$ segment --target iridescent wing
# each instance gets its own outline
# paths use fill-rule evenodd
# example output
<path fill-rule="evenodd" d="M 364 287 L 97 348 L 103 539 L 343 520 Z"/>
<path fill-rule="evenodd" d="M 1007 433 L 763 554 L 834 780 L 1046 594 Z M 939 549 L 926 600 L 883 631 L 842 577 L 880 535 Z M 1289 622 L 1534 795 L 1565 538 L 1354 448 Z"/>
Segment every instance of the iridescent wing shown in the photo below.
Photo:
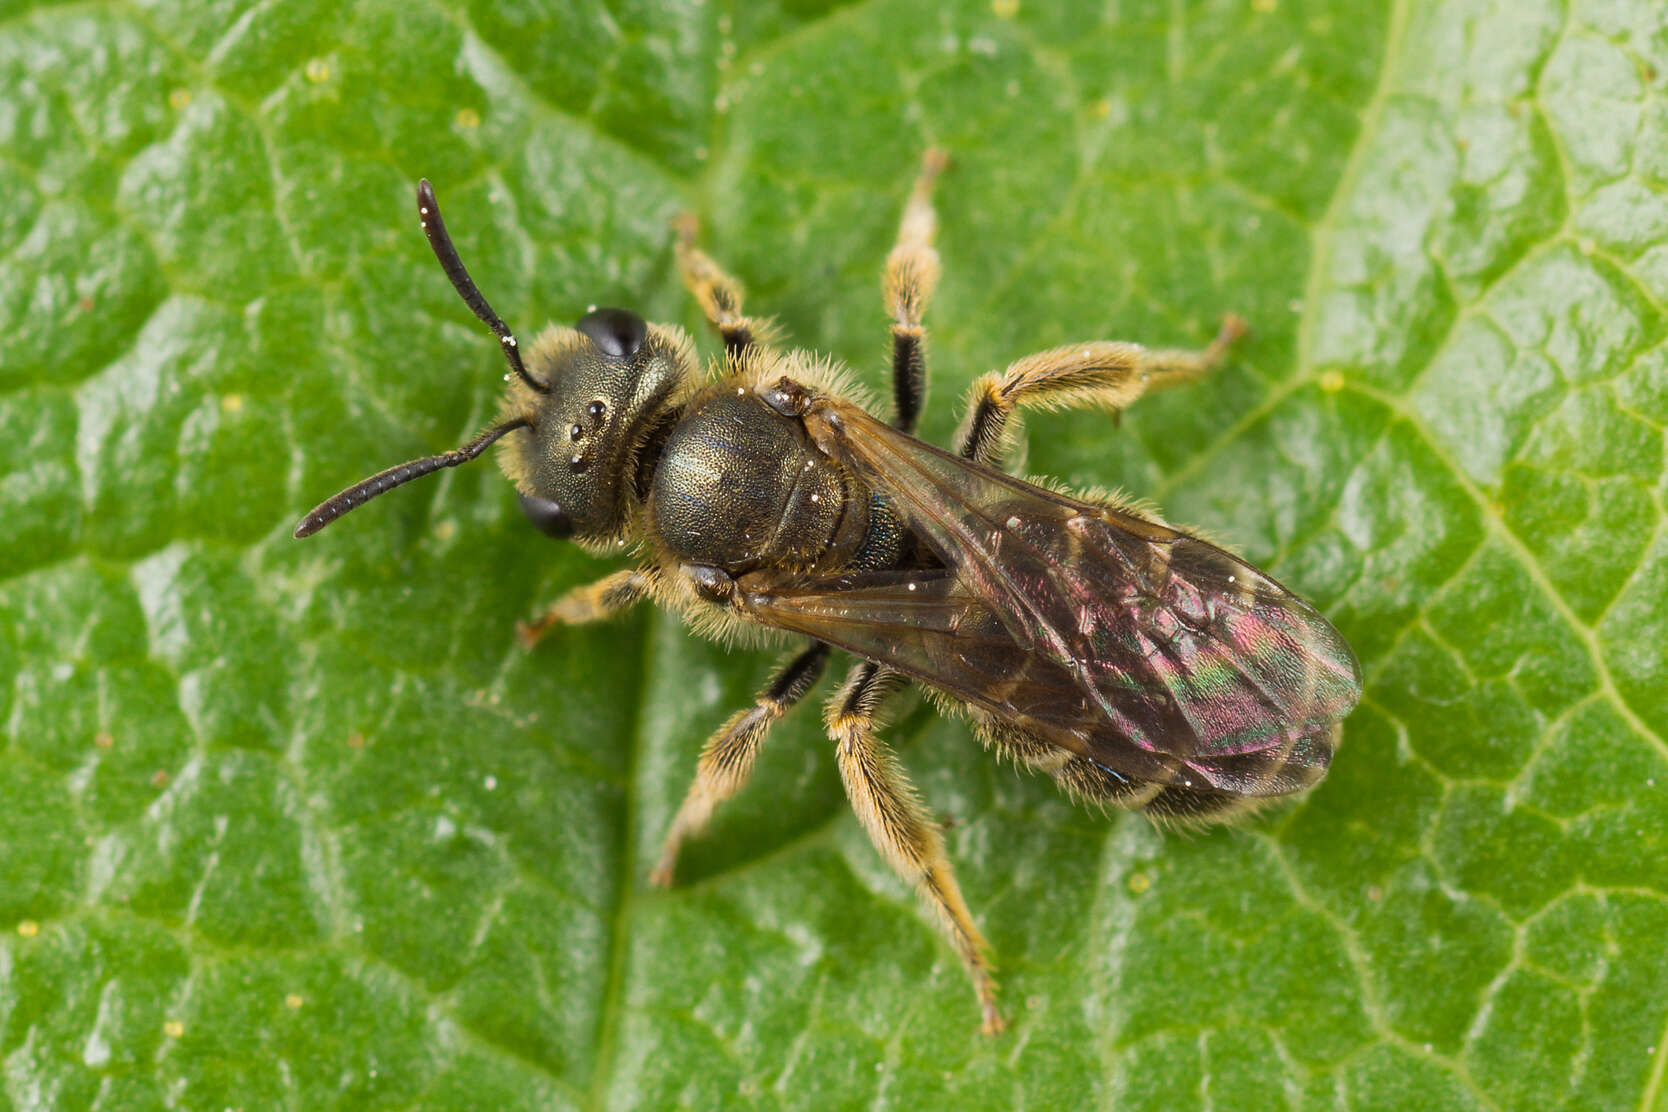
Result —
<path fill-rule="evenodd" d="M 741 603 L 761 623 L 808 634 L 880 661 L 1125 776 L 1243 796 L 1280 795 L 1306 787 L 1325 773 L 1335 725 L 1360 698 L 1359 666 L 1341 637 L 1312 607 L 1242 560 L 1202 540 L 1129 514 L 1034 486 L 905 436 L 846 402 L 818 397 L 803 416 L 815 443 L 884 495 L 945 566 L 934 571 L 870 573 L 814 581 L 764 572 L 741 577 Z"/>

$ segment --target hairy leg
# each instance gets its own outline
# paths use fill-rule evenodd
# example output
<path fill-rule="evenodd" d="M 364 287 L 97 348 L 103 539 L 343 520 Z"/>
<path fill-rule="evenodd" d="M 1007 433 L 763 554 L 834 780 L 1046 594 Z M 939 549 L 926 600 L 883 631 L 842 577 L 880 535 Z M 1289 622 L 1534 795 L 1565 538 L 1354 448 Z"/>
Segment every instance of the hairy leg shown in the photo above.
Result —
<path fill-rule="evenodd" d="M 677 237 L 675 251 L 677 267 L 683 282 L 723 338 L 727 354 L 733 362 L 762 339 L 763 323 L 742 314 L 743 290 L 741 284 L 695 245 L 697 225 L 693 215 L 685 214 L 676 223 Z"/>
<path fill-rule="evenodd" d="M 848 797 L 870 840 L 899 875 L 914 883 L 965 964 L 981 1006 L 983 1032 L 994 1035 L 1005 1026 L 996 1004 L 996 986 L 987 956 L 989 946 L 974 923 L 946 857 L 939 827 L 927 812 L 890 749 L 876 734 L 875 714 L 884 699 L 902 679 L 895 671 L 864 661 L 854 668 L 845 685 L 828 707 L 826 721 Z"/>
<path fill-rule="evenodd" d="M 565 594 L 537 619 L 517 624 L 517 636 L 525 649 L 532 649 L 547 632 L 556 625 L 579 625 L 605 619 L 633 605 L 646 597 L 652 584 L 652 573 L 643 569 L 631 569 L 615 573 L 593 583 L 574 588 Z"/>
<path fill-rule="evenodd" d="M 1231 345 L 1247 331 L 1244 321 L 1236 315 L 1226 316 L 1216 338 L 1204 350 L 1148 349 L 1130 342 L 1101 341 L 1060 347 L 1021 358 L 1000 374 L 987 374 L 976 381 L 970 393 L 967 415 L 958 436 L 957 451 L 965 458 L 1000 467 L 1012 445 L 1008 421 L 1017 408 L 1034 405 L 1060 409 L 1085 405 L 1121 411 L 1147 392 L 1196 378 L 1219 366 Z"/>
<path fill-rule="evenodd" d="M 651 883 L 664 887 L 672 884 L 681 842 L 702 832 L 719 804 L 735 795 L 746 784 L 768 729 L 808 692 L 823 672 L 830 652 L 828 645 L 812 644 L 781 667 L 751 707 L 737 713 L 708 741 L 699 760 L 695 778 L 664 839 L 659 860 L 650 876 Z"/>
<path fill-rule="evenodd" d="M 934 183 L 948 162 L 944 152 L 932 148 L 924 155 L 921 169 L 901 219 L 897 242 L 888 257 L 883 280 L 883 298 L 891 324 L 895 427 L 905 432 L 914 432 L 924 402 L 926 390 L 925 331 L 921 322 L 940 275 L 940 259 L 932 244 L 938 226 L 931 199 Z"/>

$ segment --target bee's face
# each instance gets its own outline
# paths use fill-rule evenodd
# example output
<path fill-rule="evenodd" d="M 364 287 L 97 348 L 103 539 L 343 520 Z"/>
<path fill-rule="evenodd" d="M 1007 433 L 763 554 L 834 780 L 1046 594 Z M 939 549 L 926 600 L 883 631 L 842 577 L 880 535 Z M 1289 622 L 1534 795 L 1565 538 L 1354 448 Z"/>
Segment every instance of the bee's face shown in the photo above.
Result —
<path fill-rule="evenodd" d="M 635 465 L 643 445 L 665 421 L 692 379 L 693 357 L 689 339 L 679 328 L 651 325 L 627 310 L 605 308 L 591 310 L 573 329 L 551 328 L 534 343 L 528 362 L 531 375 L 549 386 L 541 394 L 520 381 L 511 379 L 510 411 L 531 421 L 528 435 L 507 439 L 501 460 L 521 495 L 523 508 L 534 525 L 551 536 L 595 540 L 610 539 L 624 526 L 631 499 L 637 496 Z"/>

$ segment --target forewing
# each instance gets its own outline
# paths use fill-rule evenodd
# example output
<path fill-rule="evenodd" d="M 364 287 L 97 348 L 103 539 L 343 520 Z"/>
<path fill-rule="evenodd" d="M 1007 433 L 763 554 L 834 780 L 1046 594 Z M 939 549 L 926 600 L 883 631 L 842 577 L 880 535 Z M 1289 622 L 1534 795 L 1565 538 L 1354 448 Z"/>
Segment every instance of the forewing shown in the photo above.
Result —
<path fill-rule="evenodd" d="M 739 602 L 754 620 L 773 627 L 801 633 L 886 664 L 1071 751 L 1093 757 L 1107 748 L 1096 739 L 1106 728 L 1098 704 L 1087 696 L 1071 673 L 1054 662 L 1019 645 L 990 604 L 968 592 L 967 585 L 950 569 L 863 573 L 823 579 L 768 572 L 751 573 L 738 579 Z M 1167 754 L 1123 748 L 1105 762 L 1119 774 L 1166 783 L 1176 778 L 1183 766 Z"/>
<path fill-rule="evenodd" d="M 954 456 L 895 431 L 848 403 L 819 398 L 804 418 L 817 445 L 892 499 L 907 523 L 955 574 L 941 593 L 963 607 L 983 607 L 1008 636 L 1019 658 L 1035 659 L 1034 676 L 1064 675 L 1073 697 L 1044 736 L 1120 772 L 1148 779 L 1153 765 L 1177 769 L 1184 784 L 1195 774 L 1214 790 L 1249 795 L 1281 794 L 1308 785 L 1325 770 L 1333 726 L 1360 698 L 1359 666 L 1342 638 L 1313 608 L 1237 557 L 1194 537 L 1125 513 L 1046 490 Z M 1060 683 L 1038 683 L 1034 686 L 1065 696 Z"/>

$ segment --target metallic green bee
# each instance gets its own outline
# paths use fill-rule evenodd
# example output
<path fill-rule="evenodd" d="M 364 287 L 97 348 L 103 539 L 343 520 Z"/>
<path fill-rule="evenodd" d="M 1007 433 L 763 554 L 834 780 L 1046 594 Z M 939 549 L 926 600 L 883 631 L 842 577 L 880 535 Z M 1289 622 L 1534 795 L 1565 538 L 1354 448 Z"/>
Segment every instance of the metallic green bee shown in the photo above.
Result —
<path fill-rule="evenodd" d="M 620 309 L 592 309 L 571 329 L 551 327 L 535 341 L 525 365 L 515 338 L 478 292 L 452 245 L 428 182 L 418 187 L 420 220 L 442 267 L 466 303 L 497 335 L 513 373 L 500 422 L 459 450 L 385 470 L 318 506 L 295 530 L 303 538 L 369 499 L 419 476 L 468 461 L 504 437 L 499 458 L 534 526 L 602 552 L 633 543 L 638 565 L 571 593 L 522 634 L 529 645 L 554 624 L 593 621 L 648 597 L 681 613 L 701 632 L 724 637 L 762 628 L 804 637 L 806 644 L 706 746 L 651 879 L 669 885 L 680 846 L 745 784 L 769 727 L 810 691 L 836 647 L 858 657 L 825 716 L 849 799 L 876 848 L 921 891 L 968 968 L 989 1033 L 1002 1027 L 984 941 L 958 889 L 938 831 L 874 725 L 882 701 L 909 680 L 924 686 L 946 710 L 964 713 L 987 747 L 1052 776 L 1076 798 L 1142 809 L 1163 820 L 1212 821 L 1311 786 L 1327 771 L 1339 725 L 1360 697 L 1360 670 L 1346 642 L 1310 605 L 1233 554 L 1161 522 L 1147 509 L 1104 497 L 1070 495 L 1008 475 L 1021 407 L 1089 405 L 1120 412 L 1148 390 L 1188 380 L 1218 365 L 1244 326 L 1233 316 L 1203 351 L 1149 350 L 1133 343 L 1089 342 L 1035 354 L 976 382 L 954 451 L 912 437 L 925 389 L 923 314 L 940 274 L 930 194 L 944 158 L 931 152 L 907 206 L 882 284 L 892 334 L 894 410 L 890 425 L 869 414 L 825 358 L 775 347 L 742 309 L 739 285 L 694 246 L 692 227 L 679 236 L 679 271 L 724 340 L 725 355 L 703 376 L 687 335 Z"/>

